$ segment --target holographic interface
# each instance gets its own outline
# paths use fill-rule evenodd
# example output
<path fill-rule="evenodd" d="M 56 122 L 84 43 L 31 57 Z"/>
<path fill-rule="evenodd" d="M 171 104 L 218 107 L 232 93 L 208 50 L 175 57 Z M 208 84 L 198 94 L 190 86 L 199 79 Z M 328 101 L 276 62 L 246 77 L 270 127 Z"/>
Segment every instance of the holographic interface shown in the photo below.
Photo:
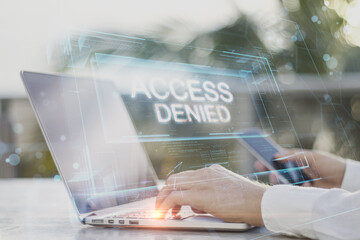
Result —
<path fill-rule="evenodd" d="M 76 162 L 66 163 L 66 170 L 62 171 L 71 189 L 85 189 L 74 194 L 74 200 L 81 212 L 86 212 L 120 204 L 156 195 L 157 191 L 151 168 L 151 164 L 162 179 L 176 172 L 205 167 L 216 163 L 228 168 L 237 173 L 256 178 L 269 172 L 254 173 L 249 163 L 250 155 L 235 139 L 242 138 L 270 137 L 285 148 L 303 148 L 297 130 L 294 126 L 291 112 L 284 98 L 283 91 L 277 80 L 277 71 L 272 56 L 263 49 L 256 48 L 235 50 L 228 47 L 221 49 L 212 49 L 196 46 L 167 43 L 156 40 L 82 29 L 69 34 L 64 43 L 64 49 L 67 73 L 74 77 L 55 81 L 48 90 L 44 84 L 42 105 L 51 104 L 53 111 L 59 111 L 63 113 L 62 125 L 57 127 L 57 134 L 49 137 L 54 153 L 57 148 L 66 149 L 68 154 L 78 155 Z M 297 24 L 284 19 L 284 23 L 293 30 L 301 47 L 300 52 L 307 56 L 315 72 L 317 68 Z M 181 54 L 174 54 L 162 47 L 161 53 L 152 50 L 156 44 L 163 46 L 182 47 Z M 256 136 L 243 135 L 240 130 L 253 127 L 259 128 L 267 134 Z M 206 62 L 201 58 L 191 58 L 191 64 L 185 56 L 190 56 L 195 52 L 200 56 L 210 56 Z M 113 196 L 112 200 L 105 203 L 98 199 L 102 196 Z M 99 48 L 99 44 L 105 42 L 116 51 L 108 51 L 103 46 Z M 48 92 L 58 90 L 56 99 L 50 99 Z M 327 102 L 326 106 L 332 106 L 332 102 Z M 148 155 L 152 164 L 147 163 Z M 305 178 L 299 178 L 299 184 Z M 322 81 L 319 73 L 318 80 Z M 291 143 L 285 139 L 292 139 Z"/>

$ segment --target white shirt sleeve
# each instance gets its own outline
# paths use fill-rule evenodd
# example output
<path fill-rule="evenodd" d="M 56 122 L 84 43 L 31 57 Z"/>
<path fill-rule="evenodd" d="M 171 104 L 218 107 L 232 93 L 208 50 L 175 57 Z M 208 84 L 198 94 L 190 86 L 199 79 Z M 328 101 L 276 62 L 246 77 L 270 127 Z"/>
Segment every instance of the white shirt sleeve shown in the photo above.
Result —
<path fill-rule="evenodd" d="M 358 229 L 360 228 L 360 191 L 354 192 L 349 192 L 360 188 L 360 170 L 356 170 L 359 166 L 357 162 L 347 160 L 346 170 L 342 187 L 345 189 L 331 189 L 309 188 L 283 185 L 279 185 L 268 188 L 264 194 L 261 205 L 262 215 L 265 227 L 271 231 L 299 237 L 303 236 L 308 238 L 331 239 L 359 239 L 360 234 Z"/>
<path fill-rule="evenodd" d="M 344 177 L 341 188 L 348 191 L 352 192 L 360 190 L 360 162 L 355 161 L 348 159 L 346 161 L 346 167 Z"/>

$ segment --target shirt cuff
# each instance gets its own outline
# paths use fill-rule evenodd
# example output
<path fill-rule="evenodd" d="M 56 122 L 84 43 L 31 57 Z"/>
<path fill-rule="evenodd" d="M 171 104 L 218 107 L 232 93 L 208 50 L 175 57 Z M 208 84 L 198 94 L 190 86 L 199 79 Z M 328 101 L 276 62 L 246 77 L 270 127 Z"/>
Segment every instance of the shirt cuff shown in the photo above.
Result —
<path fill-rule="evenodd" d="M 310 238 L 317 238 L 312 228 L 312 212 L 316 199 L 322 194 L 326 192 L 326 189 L 281 185 L 277 185 L 269 188 L 264 193 L 261 204 L 262 217 L 266 228 L 271 231 L 297 237 L 304 236 Z"/>
<path fill-rule="evenodd" d="M 348 191 L 353 192 L 360 190 L 360 162 L 358 162 L 353 160 L 347 159 L 346 162 L 346 167 L 344 175 L 344 178 L 342 183 L 341 188 Z"/>

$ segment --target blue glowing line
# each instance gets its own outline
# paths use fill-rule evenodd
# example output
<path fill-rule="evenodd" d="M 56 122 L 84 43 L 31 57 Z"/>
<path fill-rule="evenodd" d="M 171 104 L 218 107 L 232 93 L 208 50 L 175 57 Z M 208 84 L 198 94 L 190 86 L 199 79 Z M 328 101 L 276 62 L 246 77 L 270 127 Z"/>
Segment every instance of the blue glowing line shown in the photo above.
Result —
<path fill-rule="evenodd" d="M 183 162 L 181 162 L 175 166 L 173 170 L 170 171 L 167 175 L 167 177 L 177 169 L 177 168 L 183 164 Z"/>
<path fill-rule="evenodd" d="M 141 139 L 135 138 L 114 140 L 108 142 L 112 143 L 125 142 L 130 142 L 134 143 L 139 142 L 161 142 L 180 141 L 185 141 L 204 140 L 214 140 L 231 139 L 250 138 L 260 138 L 267 137 L 270 135 L 268 134 L 264 134 L 262 135 L 247 135 L 239 136 L 241 135 L 227 136 L 223 136 L 203 137 L 185 137 L 165 138 L 155 138 Z"/>
<path fill-rule="evenodd" d="M 244 56 L 240 58 L 239 56 L 231 56 L 228 54 L 219 54 L 220 57 L 223 57 L 219 59 L 227 59 L 225 60 L 235 59 L 237 63 L 246 63 L 251 60 L 252 61 L 254 60 L 253 57 L 246 57 Z M 242 60 L 241 62 L 239 61 Z"/>
<path fill-rule="evenodd" d="M 253 58 L 262 59 L 263 59 L 263 60 L 268 58 L 258 56 L 243 54 L 233 52 L 223 51 L 221 52 L 233 55 L 242 56 Z"/>
<path fill-rule="evenodd" d="M 142 138 L 157 137 L 168 137 L 171 135 L 167 134 L 157 134 L 153 135 L 144 135 L 128 136 L 122 136 L 125 138 L 139 138 L 137 137 Z"/>
<path fill-rule="evenodd" d="M 255 85 L 258 92 L 258 95 L 260 99 L 262 104 L 267 118 L 269 123 L 272 130 L 272 133 L 274 133 L 274 130 L 269 116 L 265 105 L 262 97 L 257 85 Z M 252 75 L 251 73 L 253 80 L 254 82 L 255 80 L 253 73 Z"/>
<path fill-rule="evenodd" d="M 170 171 L 167 175 L 167 177 L 172 173 L 174 172 L 174 169 Z"/>
<path fill-rule="evenodd" d="M 268 171 L 262 172 L 258 172 L 250 174 L 247 175 L 254 175 L 256 177 L 259 175 L 268 175 L 270 173 L 283 172 L 287 172 L 289 170 L 292 172 L 295 170 L 301 169 L 303 168 L 288 168 L 288 169 L 280 170 Z M 296 182 L 291 184 L 302 184 L 308 182 L 312 182 L 317 180 L 321 180 L 323 178 L 315 178 L 317 179 L 312 179 Z"/>
<path fill-rule="evenodd" d="M 230 163 L 226 162 L 219 162 L 217 163 L 210 163 L 203 165 L 206 167 L 216 164 L 221 165 L 225 165 Z"/>
<path fill-rule="evenodd" d="M 122 37 L 131 39 L 140 40 L 147 40 L 143 38 L 136 37 L 125 35 L 119 34 L 109 33 L 98 31 L 91 30 L 87 29 L 84 29 L 86 30 L 82 30 L 88 32 L 101 34 L 106 35 L 118 37 Z"/>
<path fill-rule="evenodd" d="M 250 97 L 254 106 L 254 108 L 255 110 L 262 127 L 263 128 L 265 128 L 264 124 L 263 120 L 264 121 L 261 115 L 258 105 L 256 104 L 256 100 L 254 96 L 254 94 L 250 94 Z M 245 81 L 249 92 L 251 93 L 250 84 L 250 80 L 247 80 Z M 252 72 L 251 72 L 247 74 L 251 74 L 252 77 Z"/>
<path fill-rule="evenodd" d="M 307 168 L 308 168 L 308 166 L 305 166 L 301 167 L 295 167 L 283 169 L 272 170 L 266 171 L 252 173 L 255 175 L 263 175 L 273 173 L 285 172 L 285 173 L 290 171 L 292 172 L 296 170 L 301 170 Z"/>
<path fill-rule="evenodd" d="M 209 133 L 209 135 L 232 135 L 239 134 L 243 134 L 243 132 L 233 132 L 231 133 Z"/>
<path fill-rule="evenodd" d="M 187 63 L 175 62 L 176 65 L 189 66 L 190 65 L 194 67 L 207 68 L 213 68 L 211 66 L 205 65 L 191 64 Z"/>
<path fill-rule="evenodd" d="M 291 157 L 299 155 L 304 154 L 304 152 L 297 152 L 299 153 L 291 154 L 289 155 L 284 157 L 273 159 L 273 161 L 279 161 L 287 159 Z"/>
<path fill-rule="evenodd" d="M 265 63 L 263 60 L 261 63 L 264 67 L 265 70 L 268 77 L 268 79 L 272 79 L 271 78 L 269 74 L 269 70 L 270 70 L 272 77 L 273 80 L 276 85 L 277 85 L 275 78 L 273 74 L 273 72 L 270 66 L 268 59 L 266 59 Z M 274 94 L 276 95 L 276 92 L 274 88 L 273 84 L 270 84 L 272 89 L 273 89 Z M 279 92 L 280 92 L 279 88 L 277 88 Z"/>
<path fill-rule="evenodd" d="M 265 60 L 270 70 L 270 72 L 272 76 L 272 78 L 276 86 L 278 92 L 280 93 L 280 89 L 275 79 L 275 77 L 272 70 L 271 69 L 269 62 L 267 58 L 265 58 Z"/>
<path fill-rule="evenodd" d="M 138 49 L 138 45 L 142 45 L 144 43 L 142 42 L 137 42 L 129 40 L 119 39 L 117 39 L 109 37 L 99 36 L 95 36 L 100 39 L 98 42 L 101 42 L 101 40 L 115 40 L 119 42 L 125 43 L 129 43 L 128 46 L 137 47 Z M 92 41 L 97 42 L 96 40 L 91 39 Z M 89 47 L 90 49 L 90 46 Z"/>
<path fill-rule="evenodd" d="M 216 163 L 209 163 L 201 165 L 196 165 L 188 167 L 191 168 L 201 168 L 208 167 L 215 164 L 222 165 L 227 165 L 230 163 L 226 162 L 218 162 Z"/>
<path fill-rule="evenodd" d="M 127 66 L 144 67 L 152 69 L 169 70 L 182 71 L 200 73 L 213 75 L 217 75 L 233 77 L 239 77 L 238 71 L 218 68 L 214 68 L 209 66 L 202 65 L 198 65 L 183 63 L 169 62 L 156 60 L 140 59 L 132 57 L 123 56 L 115 55 L 100 53 L 95 53 L 96 63 L 116 64 L 114 65 L 120 64 L 119 60 L 127 65 Z M 132 60 L 129 62 L 127 61 Z"/>
<path fill-rule="evenodd" d="M 177 168 L 184 162 L 180 162 L 179 164 L 174 167 L 175 170 Z"/>
<path fill-rule="evenodd" d="M 302 184 L 308 182 L 312 182 L 317 180 L 321 180 L 323 178 L 318 178 L 314 179 L 306 180 L 294 183 L 292 184 Z"/>
<path fill-rule="evenodd" d="M 257 80 L 256 79 L 253 83 L 252 81 L 252 84 L 257 85 L 261 84 L 269 79 L 266 78 L 264 77 L 262 78 L 261 78 Z"/>

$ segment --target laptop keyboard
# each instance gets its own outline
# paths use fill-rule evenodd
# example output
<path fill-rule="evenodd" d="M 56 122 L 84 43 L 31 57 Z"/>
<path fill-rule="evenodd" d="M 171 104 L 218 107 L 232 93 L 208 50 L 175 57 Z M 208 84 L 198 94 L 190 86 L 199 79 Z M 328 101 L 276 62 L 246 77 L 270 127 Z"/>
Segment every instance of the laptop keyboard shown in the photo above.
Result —
<path fill-rule="evenodd" d="M 116 215 L 109 218 L 118 218 L 137 219 L 157 219 L 159 218 L 158 215 L 155 210 L 144 210 L 140 212 L 135 212 L 127 214 Z M 173 215 L 170 213 L 166 214 L 165 219 L 177 220 L 181 220 L 195 215 L 194 212 L 190 211 L 183 211 L 182 209 L 181 214 Z"/>
<path fill-rule="evenodd" d="M 140 219 L 151 219 L 156 218 L 156 214 L 155 211 L 152 211 L 151 210 L 147 211 L 135 212 L 124 215 L 117 215 L 113 217 L 115 218 L 123 218 Z"/>

